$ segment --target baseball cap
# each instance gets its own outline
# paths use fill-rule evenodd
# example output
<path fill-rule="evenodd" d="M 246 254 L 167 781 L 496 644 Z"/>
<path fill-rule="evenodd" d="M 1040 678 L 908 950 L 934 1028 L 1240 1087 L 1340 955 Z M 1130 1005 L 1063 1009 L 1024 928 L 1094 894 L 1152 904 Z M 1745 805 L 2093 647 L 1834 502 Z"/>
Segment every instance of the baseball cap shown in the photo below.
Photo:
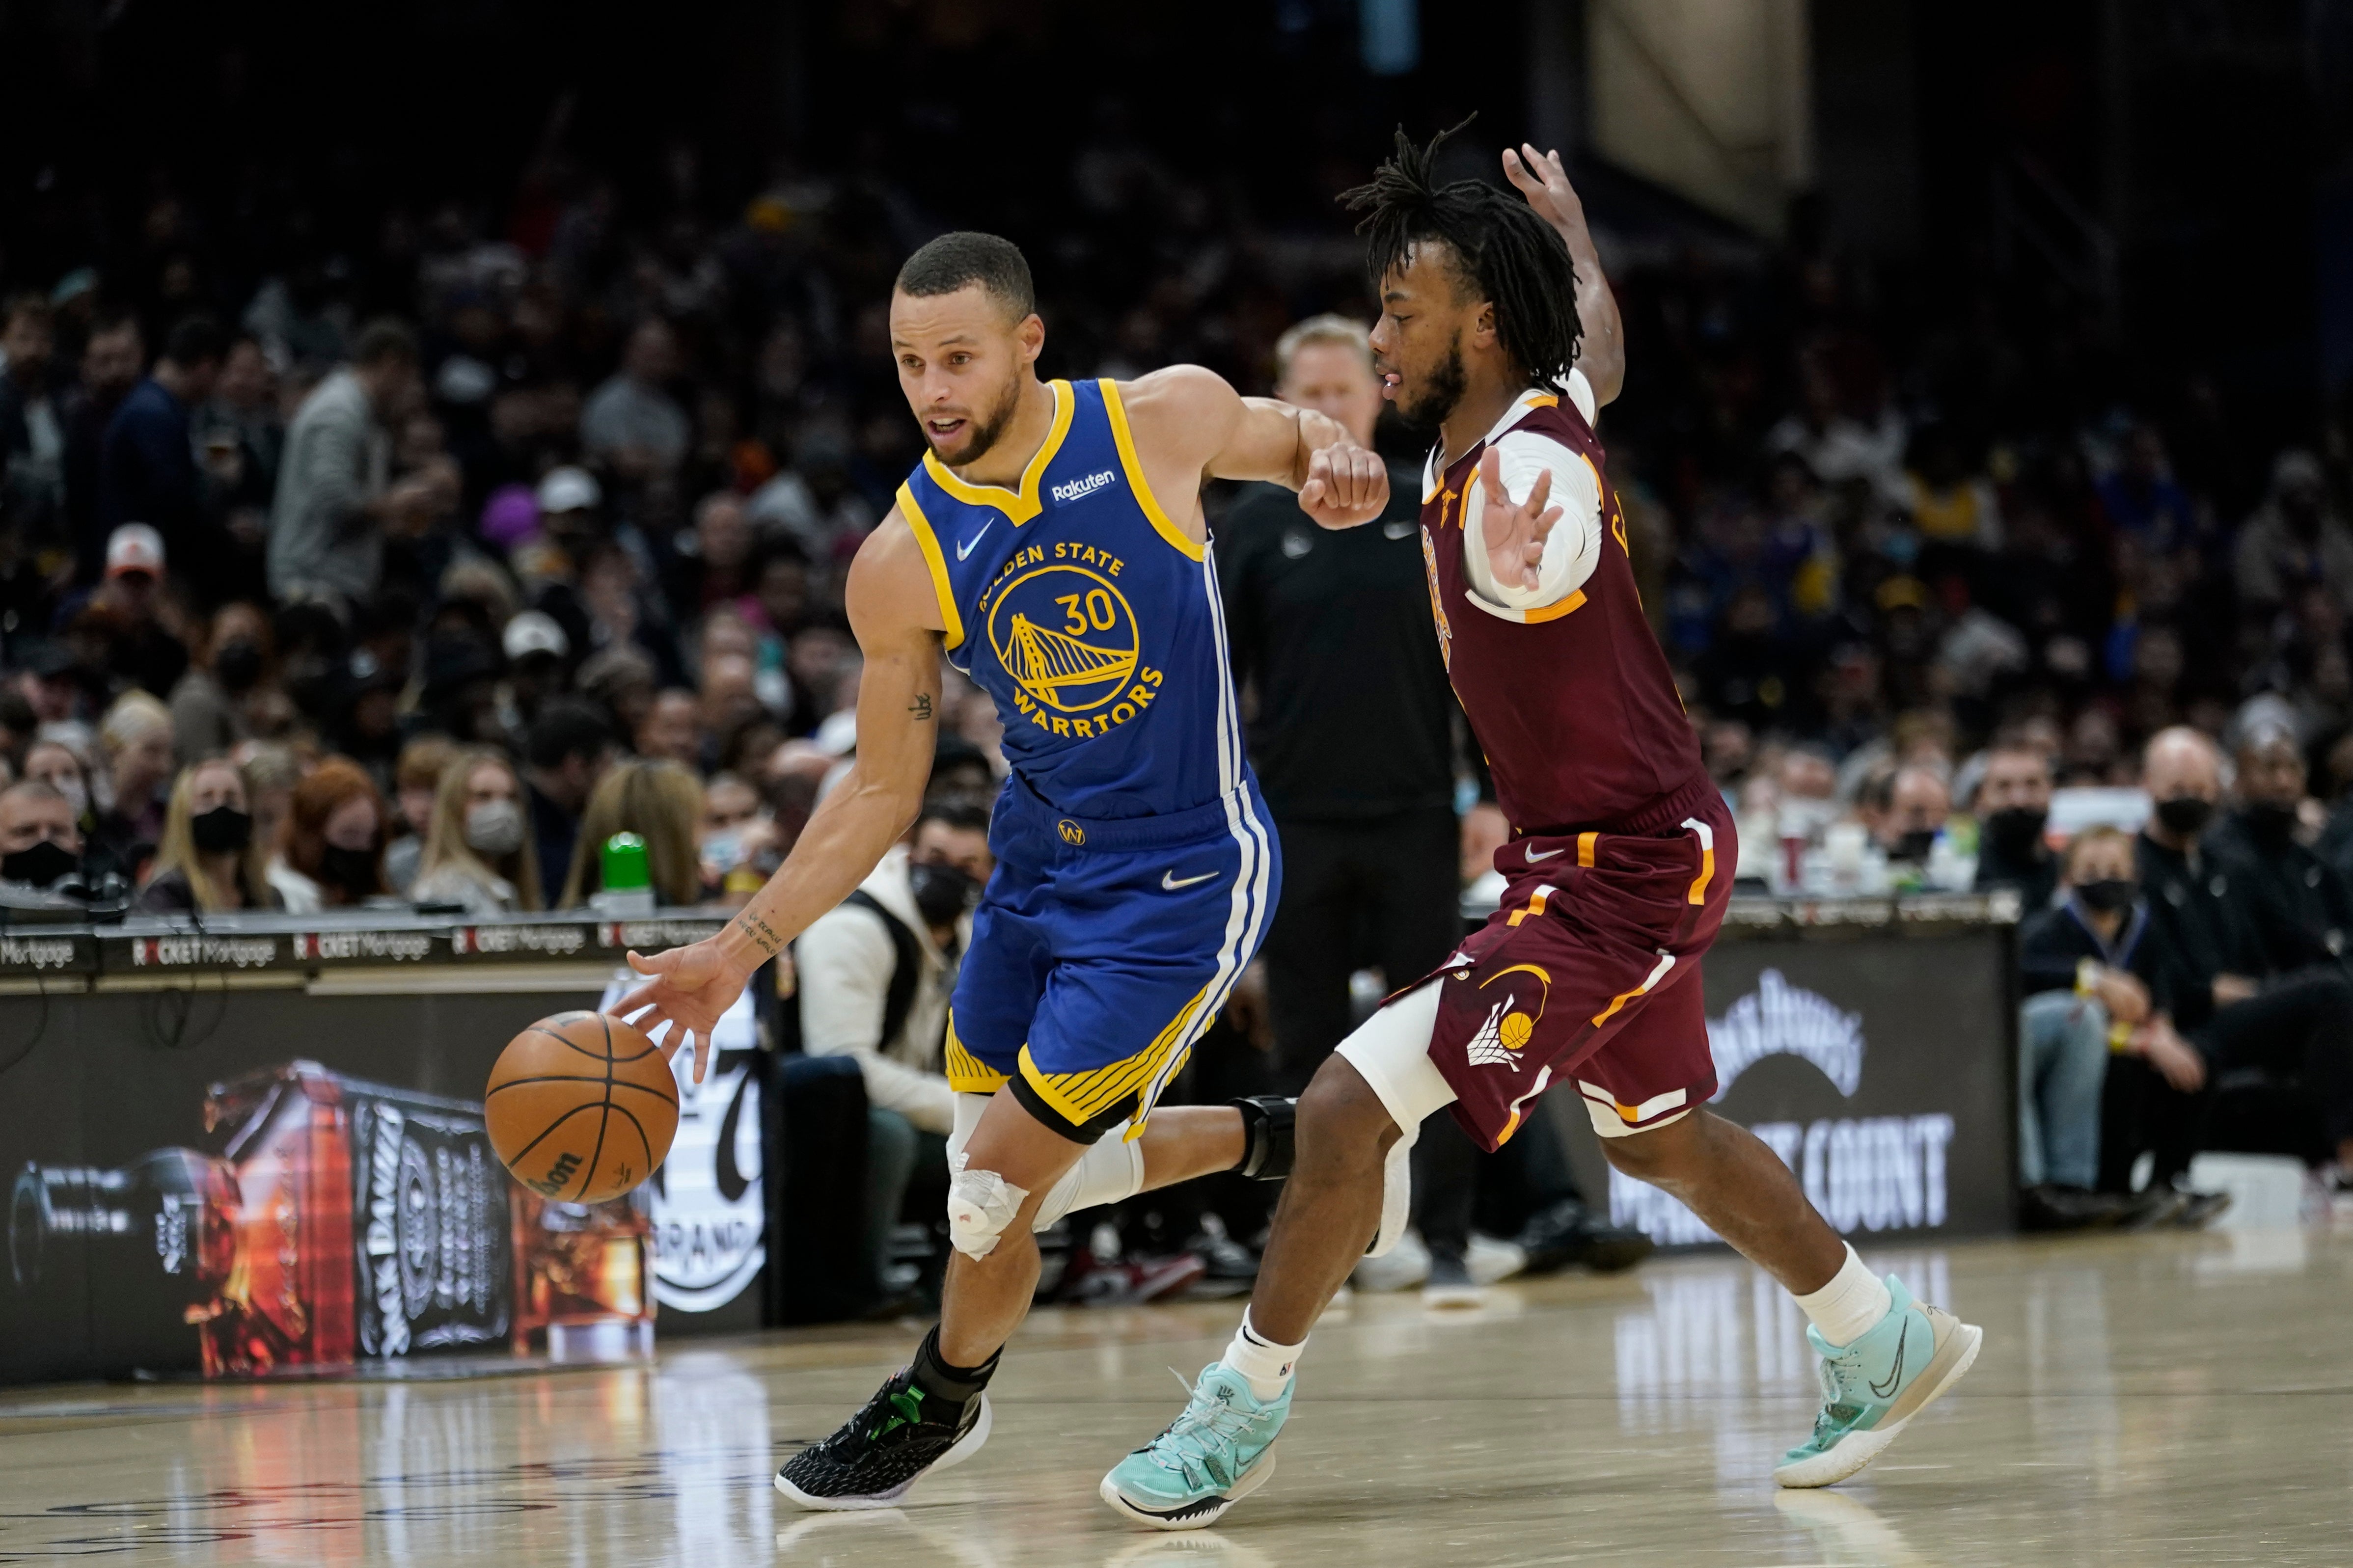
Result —
<path fill-rule="evenodd" d="M 507 622 L 502 631 L 502 645 L 505 657 L 512 662 L 532 654 L 548 654 L 562 659 L 569 651 L 568 638 L 558 622 L 543 611 L 526 610 L 517 614 Z"/>
<path fill-rule="evenodd" d="M 155 529 L 146 523 L 132 522 L 118 526 L 109 537 L 105 561 L 105 574 L 109 578 L 138 571 L 159 580 L 164 574 L 165 556 L 163 538 Z"/>
<path fill-rule="evenodd" d="M 542 514 L 560 513 L 594 508 L 601 501 L 601 489 L 594 476 L 575 465 L 554 468 L 540 480 L 536 499 Z"/>

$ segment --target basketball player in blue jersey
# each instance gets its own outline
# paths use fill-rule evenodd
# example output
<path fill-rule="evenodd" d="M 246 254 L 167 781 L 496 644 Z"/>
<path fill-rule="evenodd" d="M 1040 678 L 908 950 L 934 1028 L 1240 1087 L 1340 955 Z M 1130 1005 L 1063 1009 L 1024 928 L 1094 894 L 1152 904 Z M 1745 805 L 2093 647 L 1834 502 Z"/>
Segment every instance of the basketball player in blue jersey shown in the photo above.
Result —
<path fill-rule="evenodd" d="M 1324 415 L 1238 395 L 1212 372 L 1177 365 L 1127 383 L 1039 381 L 1034 367 L 1045 339 L 1024 258 L 1001 237 L 958 232 L 923 246 L 899 273 L 889 317 L 899 376 L 930 449 L 849 569 L 846 607 L 864 657 L 852 770 L 819 806 L 782 868 L 719 936 L 630 963 L 651 980 L 617 1005 L 674 1049 L 692 1038 L 699 1078 L 712 1031 L 754 971 L 853 889 L 915 818 L 932 763 L 943 657 L 988 691 L 999 709 L 1011 770 L 990 828 L 997 866 L 981 901 L 953 1004 L 944 1067 L 959 1102 L 949 1146 L 951 1257 L 940 1321 L 905 1368 L 831 1437 L 797 1454 L 777 1475 L 778 1489 L 810 1509 L 885 1508 L 925 1474 L 976 1452 L 990 1426 L 984 1390 L 1033 1296 L 1040 1265 L 1032 1233 L 1069 1212 L 1217 1170 L 1274 1177 L 1290 1170 L 1293 1103 L 1276 1099 L 1157 1111 L 1155 1104 L 1253 955 L 1279 894 L 1279 847 L 1246 762 L 1199 489 L 1211 477 L 1284 483 L 1318 524 L 1343 528 L 1376 518 L 1388 499 L 1384 466 Z M 1403 1160 L 1393 1162 L 1376 1251 L 1403 1226 Z"/>

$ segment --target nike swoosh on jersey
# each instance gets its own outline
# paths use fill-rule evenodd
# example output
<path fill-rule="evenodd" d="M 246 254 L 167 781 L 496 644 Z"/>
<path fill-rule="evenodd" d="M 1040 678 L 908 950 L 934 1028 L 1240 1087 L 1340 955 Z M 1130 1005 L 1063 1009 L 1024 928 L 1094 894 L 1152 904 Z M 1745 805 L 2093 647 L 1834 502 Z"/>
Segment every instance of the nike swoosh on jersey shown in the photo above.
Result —
<path fill-rule="evenodd" d="M 1565 853 L 1564 849 L 1557 848 L 1545 852 L 1528 851 L 1525 852 L 1525 861 L 1532 864 Z"/>
<path fill-rule="evenodd" d="M 957 558 L 960 563 L 966 559 L 993 525 L 995 519 L 991 518 L 969 541 L 961 542 L 957 546 Z"/>
<path fill-rule="evenodd" d="M 1384 525 L 1383 532 L 1387 538 L 1393 541 L 1404 539 L 1416 531 L 1417 526 L 1414 522 L 1398 521 Z"/>
<path fill-rule="evenodd" d="M 1164 872 L 1162 886 L 1166 890 L 1176 891 L 1213 879 L 1219 874 L 1213 871 L 1181 879 L 1175 879 L 1173 868 Z"/>

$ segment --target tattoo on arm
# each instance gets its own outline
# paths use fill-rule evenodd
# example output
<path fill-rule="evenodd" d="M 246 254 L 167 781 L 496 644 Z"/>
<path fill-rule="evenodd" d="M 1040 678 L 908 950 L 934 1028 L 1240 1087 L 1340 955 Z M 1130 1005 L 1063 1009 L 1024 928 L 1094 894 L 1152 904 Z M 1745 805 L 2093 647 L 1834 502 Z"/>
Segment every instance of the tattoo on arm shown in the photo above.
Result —
<path fill-rule="evenodd" d="M 930 721 L 934 715 L 933 699 L 929 694 L 918 692 L 908 709 L 913 722 Z"/>
<path fill-rule="evenodd" d="M 770 925 L 747 909 L 736 920 L 735 926 L 753 944 L 773 957 L 786 943 Z"/>

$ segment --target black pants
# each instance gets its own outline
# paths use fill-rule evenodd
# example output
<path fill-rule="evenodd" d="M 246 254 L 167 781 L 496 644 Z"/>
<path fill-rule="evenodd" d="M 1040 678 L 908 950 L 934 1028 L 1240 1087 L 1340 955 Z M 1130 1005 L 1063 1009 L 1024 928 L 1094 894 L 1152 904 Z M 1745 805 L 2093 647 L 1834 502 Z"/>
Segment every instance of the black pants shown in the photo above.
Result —
<path fill-rule="evenodd" d="M 1354 1024 L 1348 985 L 1352 973 L 1369 966 L 1380 970 L 1392 989 L 1409 984 L 1443 962 L 1461 936 L 1459 823 L 1451 809 L 1438 808 L 1347 823 L 1280 821 L 1284 862 L 1282 896 L 1264 948 L 1279 1091 L 1298 1094 Z"/>
<path fill-rule="evenodd" d="M 2137 1058 L 2112 1058 L 2104 1104 L 2101 1184 L 2104 1190 L 2124 1190 L 2139 1152 L 2151 1152 L 2155 1160 L 2154 1181 L 2178 1176 L 2206 1142 L 2216 1083 L 2233 1073 L 2252 1069 L 2296 1084 L 2300 1100 L 2314 1110 L 2331 1146 L 2353 1136 L 2353 983 L 2334 970 L 2313 970 L 2273 983 L 2260 995 L 2219 1008 L 2192 1037 L 2209 1068 L 2208 1087 L 2198 1095 L 2181 1095 Z"/>
<path fill-rule="evenodd" d="M 1439 966 L 1461 938 L 1459 822 L 1450 808 L 1437 808 L 1347 823 L 1281 821 L 1284 862 L 1284 891 L 1262 953 L 1268 965 L 1269 1004 L 1275 1037 L 1275 1077 L 1282 1093 L 1299 1093 L 1356 1022 L 1349 994 L 1349 975 L 1367 966 L 1380 970 L 1390 989 L 1402 988 Z M 1459 1253 L 1467 1243 L 1478 1171 L 1478 1149 L 1447 1114 L 1429 1118 L 1414 1151 L 1415 1222 L 1434 1249 Z"/>
<path fill-rule="evenodd" d="M 2258 1068 L 2278 1078 L 2300 1080 L 2306 1099 L 2318 1110 L 2331 1141 L 2353 1139 L 2353 984 L 2335 971 L 2313 969 L 2274 984 L 2258 996 L 2218 1009 L 2197 1040 L 2216 1077 L 2242 1068 Z"/>

